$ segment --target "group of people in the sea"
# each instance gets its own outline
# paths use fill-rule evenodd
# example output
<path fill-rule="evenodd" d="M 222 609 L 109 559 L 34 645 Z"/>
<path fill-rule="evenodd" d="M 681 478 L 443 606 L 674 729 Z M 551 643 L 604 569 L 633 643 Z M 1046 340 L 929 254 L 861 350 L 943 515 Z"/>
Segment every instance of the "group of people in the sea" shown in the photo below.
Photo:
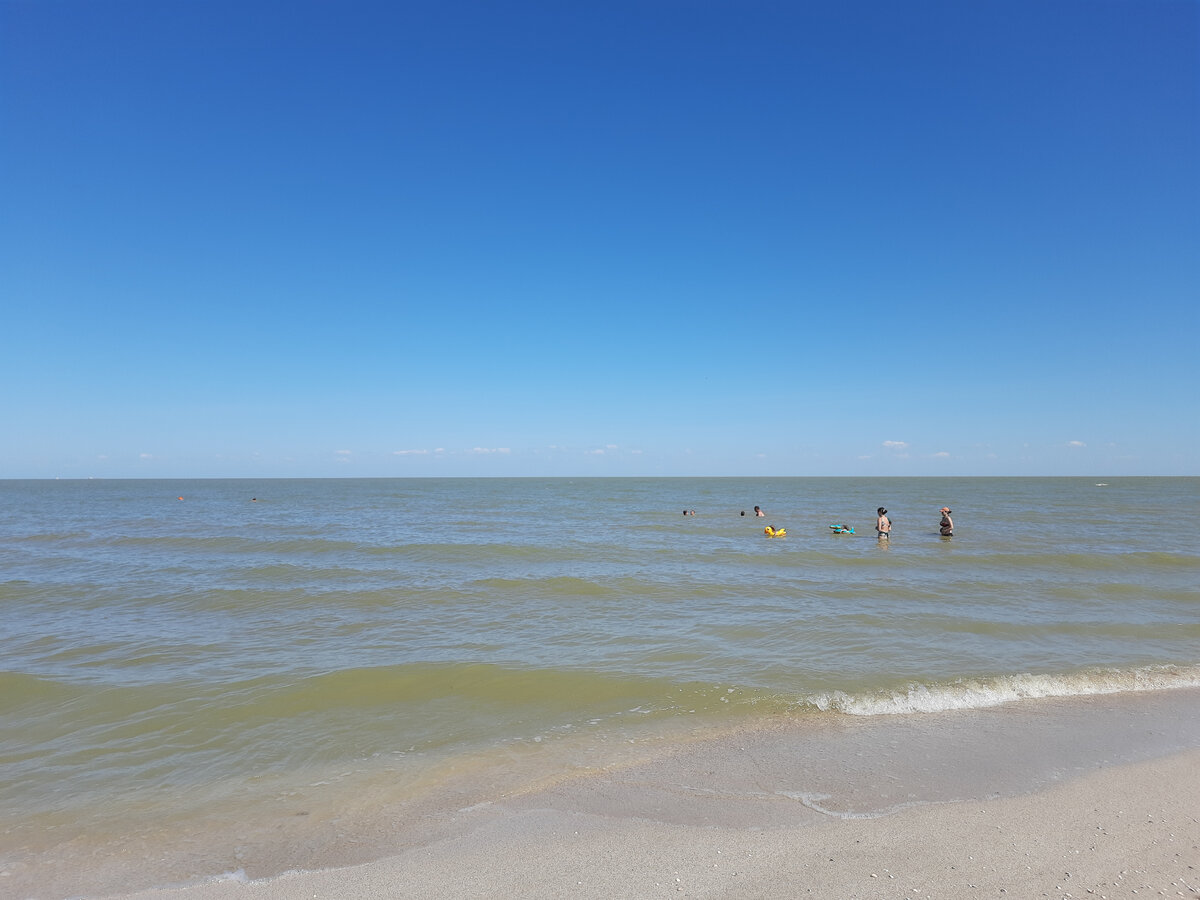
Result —
<path fill-rule="evenodd" d="M 889 540 L 893 525 L 886 508 L 881 506 L 877 508 L 876 532 L 879 540 Z M 940 518 L 939 527 L 939 535 L 946 537 L 954 536 L 954 524 L 951 515 L 952 511 L 944 506 L 939 509 Z M 837 534 L 856 534 L 854 527 L 843 524 L 832 524 L 828 526 Z M 782 536 L 787 533 L 782 529 L 777 529 L 773 526 L 768 526 L 763 530 L 769 537 Z M 765 513 L 757 504 L 753 509 L 753 517 L 765 517 Z M 683 509 L 683 516 L 695 516 L 697 512 L 693 509 Z M 747 515 L 744 510 L 739 513 L 743 517 Z"/>
<path fill-rule="evenodd" d="M 756 517 L 765 517 L 765 514 L 757 504 L 753 509 L 754 509 L 753 515 Z M 744 510 L 740 512 L 740 516 L 745 517 L 746 513 Z M 694 509 L 692 513 L 694 516 Z"/>

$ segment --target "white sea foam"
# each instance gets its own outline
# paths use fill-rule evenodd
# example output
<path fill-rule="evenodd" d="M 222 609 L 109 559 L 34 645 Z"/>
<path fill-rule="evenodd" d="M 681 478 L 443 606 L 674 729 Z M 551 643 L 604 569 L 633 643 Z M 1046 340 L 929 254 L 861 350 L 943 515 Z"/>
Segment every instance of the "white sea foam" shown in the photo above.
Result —
<path fill-rule="evenodd" d="M 847 812 L 830 809 L 825 806 L 824 801 L 831 799 L 831 795 L 826 794 L 780 790 L 773 793 L 777 796 L 781 796 L 798 802 L 806 808 L 822 815 L 846 821 L 855 820 L 867 820 L 880 818 L 894 813 L 902 809 L 923 805 L 921 801 L 906 801 L 869 812 Z"/>
<path fill-rule="evenodd" d="M 882 691 L 859 695 L 836 692 L 814 695 L 804 700 L 801 705 L 825 711 L 836 711 L 859 716 L 894 715 L 992 707 L 1020 700 L 1096 695 L 1193 687 L 1200 687 L 1200 666 L 1168 666 L 1164 665 L 1122 669 L 1090 669 L 1072 673 L 1007 675 L 980 679 L 962 679 L 943 684 L 913 684 L 902 690 Z"/>
<path fill-rule="evenodd" d="M 234 871 L 226 871 L 210 879 L 210 881 L 215 883 L 226 882 L 232 882 L 246 884 L 250 883 L 251 879 L 249 878 L 244 870 L 240 868 Z"/>

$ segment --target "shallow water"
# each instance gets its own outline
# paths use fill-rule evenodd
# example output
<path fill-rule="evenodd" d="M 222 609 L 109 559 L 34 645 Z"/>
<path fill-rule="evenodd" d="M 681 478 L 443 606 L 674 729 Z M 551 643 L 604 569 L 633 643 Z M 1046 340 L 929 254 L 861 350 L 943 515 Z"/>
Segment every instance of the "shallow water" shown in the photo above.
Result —
<path fill-rule="evenodd" d="M 724 727 L 772 715 L 899 713 L 982 707 L 1014 699 L 1200 685 L 1200 478 L 1014 479 L 566 479 L 0 481 L 0 854 L 51 853 L 62 844 L 168 832 L 181 818 L 247 819 L 251 808 L 319 785 L 373 780 L 383 764 L 390 784 L 424 790 L 465 766 L 557 742 L 583 753 L 688 728 Z M 896 526 L 889 543 L 874 539 L 874 508 L 885 504 Z M 936 534 L 941 505 L 954 508 L 955 537 Z M 787 527 L 786 539 L 766 539 L 763 524 Z M 833 535 L 829 523 L 855 525 L 858 535 Z"/>

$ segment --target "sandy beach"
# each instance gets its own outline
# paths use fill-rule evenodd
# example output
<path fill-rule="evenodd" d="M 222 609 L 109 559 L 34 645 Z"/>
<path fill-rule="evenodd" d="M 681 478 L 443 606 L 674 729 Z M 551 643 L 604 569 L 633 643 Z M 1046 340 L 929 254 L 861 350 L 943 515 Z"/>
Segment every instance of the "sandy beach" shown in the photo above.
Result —
<path fill-rule="evenodd" d="M 1200 896 L 1199 752 L 1106 770 L 1049 790 L 1023 797 L 912 808 L 879 819 L 830 821 L 816 826 L 769 829 L 674 825 L 552 809 L 496 812 L 459 837 L 372 864 L 347 869 L 291 874 L 255 883 L 226 882 L 134 894 L 140 900 L 223 900 L 227 898 L 490 897 L 509 896 L 786 898 L 800 896 L 859 898 Z"/>
<path fill-rule="evenodd" d="M 674 747 L 652 759 L 500 797 L 429 820 L 426 840 L 412 839 L 423 827 L 421 822 L 395 822 L 400 853 L 363 865 L 250 880 L 241 877 L 127 895 L 146 900 L 402 897 L 816 897 L 867 898 L 1200 896 L 1200 756 L 1193 723 L 1198 692 L 1187 690 L 1146 697 L 1095 698 L 1085 703 L 1037 703 L 927 717 L 883 717 L 800 731 L 783 723 Z"/>

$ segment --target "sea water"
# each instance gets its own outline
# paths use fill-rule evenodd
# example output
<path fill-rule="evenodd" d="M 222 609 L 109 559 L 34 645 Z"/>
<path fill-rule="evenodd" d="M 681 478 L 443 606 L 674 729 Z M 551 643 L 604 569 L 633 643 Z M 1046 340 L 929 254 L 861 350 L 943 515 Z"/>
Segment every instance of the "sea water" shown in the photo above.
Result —
<path fill-rule="evenodd" d="M 365 859 L 387 846 L 386 817 L 457 790 L 464 804 L 610 761 L 664 736 L 730 727 L 767 718 L 902 716 L 1048 697 L 1200 686 L 1200 478 L 399 479 L 127 481 L 0 481 L 0 875 L 57 890 L 103 855 L 118 873 L 78 889 L 110 889 L 121 868 L 111 849 L 139 854 L 147 883 Z M 889 541 L 874 536 L 875 509 L 882 504 L 895 524 Z M 953 508 L 954 537 L 937 534 L 941 506 Z M 786 538 L 766 538 L 765 525 L 787 528 Z M 834 534 L 829 524 L 850 524 L 857 534 Z"/>

